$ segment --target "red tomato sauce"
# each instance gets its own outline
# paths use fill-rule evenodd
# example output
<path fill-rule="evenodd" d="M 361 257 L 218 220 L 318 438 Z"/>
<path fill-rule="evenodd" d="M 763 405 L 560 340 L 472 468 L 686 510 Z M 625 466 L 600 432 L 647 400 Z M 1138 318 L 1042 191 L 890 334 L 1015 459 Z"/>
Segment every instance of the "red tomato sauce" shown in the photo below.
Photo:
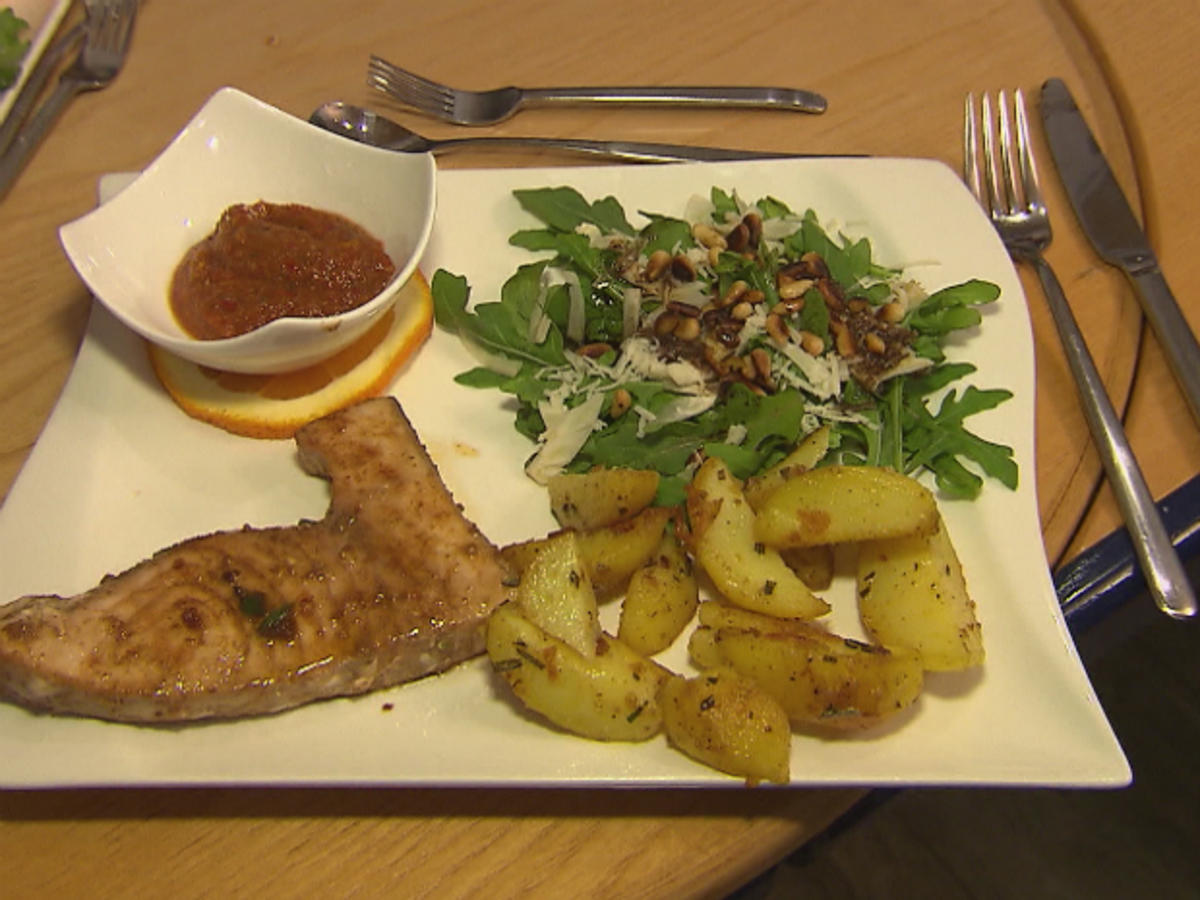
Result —
<path fill-rule="evenodd" d="M 243 334 L 281 317 L 322 317 L 348 311 L 377 296 L 396 271 L 381 242 L 352 221 L 336 214 L 294 204 L 259 203 L 231 206 L 222 214 L 213 233 L 190 249 L 174 272 L 169 299 L 174 315 L 187 333 L 199 339 L 221 339 Z"/>

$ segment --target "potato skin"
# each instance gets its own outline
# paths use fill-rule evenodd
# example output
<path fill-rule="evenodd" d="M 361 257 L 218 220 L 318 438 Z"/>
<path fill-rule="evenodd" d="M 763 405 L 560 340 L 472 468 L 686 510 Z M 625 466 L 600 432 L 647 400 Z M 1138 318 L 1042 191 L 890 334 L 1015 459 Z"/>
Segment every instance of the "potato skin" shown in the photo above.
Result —
<path fill-rule="evenodd" d="M 596 656 L 596 639 L 600 633 L 600 615 L 592 585 L 579 554 L 574 531 L 565 531 L 548 540 L 545 552 L 532 559 L 521 576 L 514 599 L 523 616 L 547 633 L 567 643 L 585 656 Z"/>
<path fill-rule="evenodd" d="M 786 783 L 790 780 L 790 727 L 786 714 L 779 704 L 752 681 L 727 668 L 706 671 L 693 678 L 672 677 L 664 684 L 660 694 L 664 730 L 670 742 L 683 753 L 718 770 L 745 778 L 750 785 L 762 781 Z"/>
<path fill-rule="evenodd" d="M 616 597 L 625 589 L 632 574 L 649 562 L 658 547 L 667 524 L 675 513 L 671 508 L 649 507 L 632 517 L 606 526 L 587 530 L 561 529 L 543 538 L 537 538 L 508 545 L 501 549 L 501 556 L 512 571 L 520 576 L 536 557 L 548 551 L 557 537 L 568 532 L 575 534 L 580 556 L 587 571 L 597 600 L 602 601 Z"/>
<path fill-rule="evenodd" d="M 955 671 L 982 665 L 985 658 L 981 627 L 976 614 L 976 605 L 969 595 L 963 571 L 944 524 L 939 520 L 938 529 L 929 537 L 914 536 L 864 543 L 859 549 L 857 587 L 860 618 L 872 639 L 887 647 L 916 654 L 928 671 Z"/>
<path fill-rule="evenodd" d="M 923 687 L 923 670 L 917 658 L 835 635 L 816 627 L 797 624 L 773 633 L 741 628 L 716 628 L 714 646 L 725 664 L 753 680 L 778 701 L 794 724 L 832 732 L 854 731 L 872 727 L 916 702 Z"/>
<path fill-rule="evenodd" d="M 917 481 L 891 469 L 861 466 L 828 466 L 808 471 L 787 480 L 761 502 L 755 522 L 755 539 L 773 548 L 805 547 L 880 539 L 912 534 L 930 535 L 937 527 L 938 511 L 933 494 Z"/>
<path fill-rule="evenodd" d="M 741 484 L 719 458 L 710 458 L 701 465 L 688 488 L 686 506 L 690 528 L 690 548 L 697 562 L 727 600 L 745 608 L 783 617 L 814 618 L 829 612 L 829 605 L 814 594 L 784 562 L 779 553 L 755 540 L 755 514 L 743 496 Z"/>
<path fill-rule="evenodd" d="M 652 655 L 663 651 L 675 641 L 694 616 L 699 601 L 697 583 L 690 560 L 673 531 L 667 531 L 661 540 L 658 550 L 647 564 L 632 575 L 622 603 L 617 636 L 635 650 L 646 655 Z"/>
<path fill-rule="evenodd" d="M 663 721 L 657 695 L 668 673 L 660 666 L 636 653 L 617 640 L 602 634 L 598 640 L 595 657 L 587 658 L 527 620 L 513 604 L 505 604 L 492 614 L 487 627 L 486 650 L 494 670 L 503 678 L 523 704 L 565 730 L 581 736 L 604 741 L 644 741 L 659 733 Z"/>
<path fill-rule="evenodd" d="M 580 551 L 585 561 L 598 600 L 612 599 L 624 591 L 633 573 L 647 564 L 659 546 L 664 531 L 673 514 L 673 510 L 662 507 L 648 507 L 633 518 L 602 527 L 579 532 Z"/>
<path fill-rule="evenodd" d="M 660 477 L 656 471 L 621 468 L 597 468 L 585 473 L 565 473 L 552 477 L 547 484 L 552 513 L 562 527 L 584 530 L 602 527 L 633 517 L 651 504 L 657 493 Z"/>
<path fill-rule="evenodd" d="M 810 433 L 782 460 L 761 473 L 747 480 L 744 489 L 746 500 L 757 511 L 768 496 L 789 479 L 812 469 L 823 459 L 828 450 L 832 428 L 828 425 L 823 425 Z"/>

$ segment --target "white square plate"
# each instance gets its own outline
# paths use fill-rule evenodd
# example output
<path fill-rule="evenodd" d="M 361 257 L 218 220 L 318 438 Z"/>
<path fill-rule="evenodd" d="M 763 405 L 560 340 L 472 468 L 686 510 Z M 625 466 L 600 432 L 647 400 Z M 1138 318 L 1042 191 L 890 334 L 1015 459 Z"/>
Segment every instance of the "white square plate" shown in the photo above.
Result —
<path fill-rule="evenodd" d="M 1034 371 L 1030 324 L 1021 285 L 991 226 L 950 169 L 921 160 L 843 159 L 685 165 L 458 171 L 440 172 L 438 221 L 421 267 L 428 277 L 440 267 L 468 277 L 476 300 L 495 299 L 504 280 L 530 255 L 507 244 L 511 232 L 535 224 L 511 197 L 514 188 L 571 184 L 592 199 L 614 194 L 634 221 L 639 209 L 682 216 L 687 199 L 718 185 L 751 201 L 768 194 L 852 233 L 871 237 L 877 261 L 905 267 L 930 290 L 977 276 L 1000 284 L 1002 298 L 985 311 L 983 328 L 950 349 L 978 366 L 972 384 L 1013 390 L 1014 399 L 971 420 L 976 432 L 1014 447 L 1022 484 L 1015 493 L 990 482 L 977 502 L 942 502 L 979 609 L 989 658 L 979 673 L 932 676 L 916 709 L 894 728 L 848 740 L 793 739 L 792 776 L 796 785 L 1123 785 L 1130 777 L 1128 765 L 1089 684 L 1059 612 L 1041 541 L 1034 486 Z M 253 784 L 337 785 L 739 786 L 670 749 L 662 737 L 642 745 L 609 745 L 570 737 L 541 726 L 507 702 L 482 658 L 442 675 L 368 696 L 322 702 L 269 718 L 155 729 L 47 716 L 0 704 L 0 784 L 7 786 Z M 97 306 L 66 390 L 0 514 L 0 597 L 81 591 L 175 541 L 211 530 L 280 524 L 324 514 L 326 484 L 299 471 L 291 442 L 262 442 L 233 436 L 185 417 L 153 379 L 141 341 Z M 532 448 L 516 431 L 501 394 L 456 386 L 451 378 L 474 364 L 456 338 L 438 330 L 392 388 L 469 517 L 498 545 L 543 534 L 554 526 L 543 490 L 525 478 L 520 467 Z M 834 628 L 859 635 L 851 584 L 842 579 L 829 593 Z M 687 667 L 682 642 L 661 658 L 674 668 Z"/>

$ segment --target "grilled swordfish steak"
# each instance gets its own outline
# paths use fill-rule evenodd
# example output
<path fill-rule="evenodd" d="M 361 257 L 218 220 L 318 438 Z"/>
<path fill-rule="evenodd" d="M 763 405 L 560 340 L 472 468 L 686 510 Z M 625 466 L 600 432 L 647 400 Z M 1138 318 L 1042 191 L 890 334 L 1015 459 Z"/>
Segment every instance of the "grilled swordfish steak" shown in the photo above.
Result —
<path fill-rule="evenodd" d="M 500 554 L 462 514 L 396 401 L 385 398 L 366 401 L 307 425 L 295 435 L 304 469 L 331 481 L 331 503 L 325 518 L 291 526 L 221 532 L 194 538 L 161 551 L 123 574 L 107 577 L 94 589 L 73 597 L 32 596 L 0 608 L 0 695 L 35 709 L 128 722 L 170 722 L 271 713 L 321 698 L 362 693 L 438 672 L 483 651 L 485 619 L 509 594 Z"/>

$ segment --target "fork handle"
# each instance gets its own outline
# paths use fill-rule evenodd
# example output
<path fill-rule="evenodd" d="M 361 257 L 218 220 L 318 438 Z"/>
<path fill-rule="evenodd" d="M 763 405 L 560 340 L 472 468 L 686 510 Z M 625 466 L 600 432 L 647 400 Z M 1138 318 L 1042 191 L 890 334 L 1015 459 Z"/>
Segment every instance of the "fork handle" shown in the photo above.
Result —
<path fill-rule="evenodd" d="M 1198 612 L 1196 598 L 1129 444 L 1122 425 L 1111 402 L 1059 282 L 1049 264 L 1038 254 L 1027 257 L 1039 278 L 1080 394 L 1086 420 L 1125 522 L 1151 594 L 1162 611 L 1177 619 L 1192 617 Z"/>
<path fill-rule="evenodd" d="M 5 197 L 35 149 L 70 100 L 85 88 L 83 84 L 75 78 L 65 77 L 60 80 L 51 94 L 15 136 L 0 158 L 0 198 Z"/>
<path fill-rule="evenodd" d="M 683 106 L 711 106 L 729 108 L 769 108 L 822 114 L 828 106 L 824 96 L 811 91 L 772 87 L 666 87 L 575 87 L 522 89 L 520 104 L 527 105 L 572 104 L 584 102 L 605 102 L 625 104 L 649 104 Z"/>

